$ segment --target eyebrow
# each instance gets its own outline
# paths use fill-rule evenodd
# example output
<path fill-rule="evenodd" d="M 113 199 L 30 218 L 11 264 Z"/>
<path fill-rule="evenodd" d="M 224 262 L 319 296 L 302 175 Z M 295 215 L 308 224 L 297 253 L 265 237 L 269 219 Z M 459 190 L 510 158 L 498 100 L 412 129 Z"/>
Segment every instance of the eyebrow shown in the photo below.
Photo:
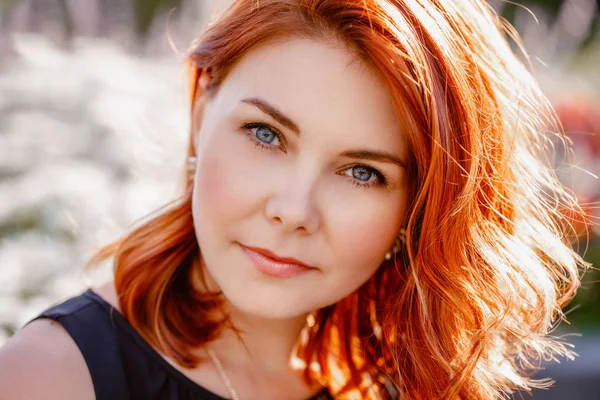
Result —
<path fill-rule="evenodd" d="M 258 108 L 262 111 L 270 116 L 282 125 L 294 132 L 296 135 L 300 135 L 300 130 L 297 124 L 274 106 L 270 104 L 266 101 L 262 99 L 253 97 L 254 98 L 248 98 L 241 100 L 241 102 L 252 105 Z"/>
<path fill-rule="evenodd" d="M 300 130 L 297 124 L 274 106 L 270 104 L 265 100 L 254 97 L 241 100 L 240 102 L 255 106 L 278 122 L 295 133 L 296 135 L 300 135 Z M 399 158 L 387 152 L 383 151 L 359 150 L 351 150 L 341 153 L 341 155 L 350 158 L 369 160 L 379 162 L 395 164 L 403 168 L 406 168 L 406 163 Z"/>
<path fill-rule="evenodd" d="M 397 165 L 403 168 L 406 168 L 406 163 L 399 158 L 389 153 L 385 152 L 365 150 L 353 150 L 349 151 L 346 151 L 340 154 L 343 156 L 350 158 L 362 159 L 386 163 L 392 163 Z"/>

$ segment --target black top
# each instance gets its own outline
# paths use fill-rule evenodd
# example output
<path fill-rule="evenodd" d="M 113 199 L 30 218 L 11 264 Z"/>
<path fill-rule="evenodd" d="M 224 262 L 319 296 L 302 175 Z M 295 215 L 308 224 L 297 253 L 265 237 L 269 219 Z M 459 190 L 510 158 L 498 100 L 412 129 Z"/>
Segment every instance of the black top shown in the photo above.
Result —
<path fill-rule="evenodd" d="M 91 376 L 97 400 L 226 400 L 197 384 L 176 369 L 151 347 L 117 310 L 90 289 L 81 295 L 71 298 L 60 304 L 52 307 L 34 319 L 50 318 L 60 323 L 76 343 L 84 358 Z M 314 396 L 312 400 L 332 398 L 325 393 Z"/>

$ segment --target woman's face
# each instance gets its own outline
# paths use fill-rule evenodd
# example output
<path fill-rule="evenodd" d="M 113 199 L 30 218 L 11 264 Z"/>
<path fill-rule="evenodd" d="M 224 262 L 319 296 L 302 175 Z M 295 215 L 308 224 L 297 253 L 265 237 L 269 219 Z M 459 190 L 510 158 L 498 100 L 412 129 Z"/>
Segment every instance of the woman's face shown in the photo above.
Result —
<path fill-rule="evenodd" d="M 198 159 L 193 198 L 193 218 L 205 268 L 233 306 L 243 312 L 270 318 L 290 318 L 335 303 L 355 290 L 370 278 L 380 265 L 399 231 L 406 210 L 406 145 L 386 87 L 374 71 L 341 48 L 305 39 L 292 39 L 285 42 L 271 42 L 255 48 L 245 55 L 230 72 L 212 97 L 203 100 L 204 108 L 194 140 Z"/>

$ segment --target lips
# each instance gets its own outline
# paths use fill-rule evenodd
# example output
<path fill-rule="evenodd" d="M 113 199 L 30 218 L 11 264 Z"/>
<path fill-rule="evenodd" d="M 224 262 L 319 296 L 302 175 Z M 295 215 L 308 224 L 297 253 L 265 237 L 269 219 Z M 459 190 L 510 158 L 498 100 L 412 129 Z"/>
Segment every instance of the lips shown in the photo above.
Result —
<path fill-rule="evenodd" d="M 245 246 L 240 244 L 241 247 L 253 263 L 257 270 L 267 275 L 284 278 L 296 277 L 312 271 L 317 271 L 316 267 L 307 264 L 297 259 L 290 257 L 283 257 L 278 255 L 267 249 L 262 248 Z"/>
<path fill-rule="evenodd" d="M 270 251 L 271 250 L 261 248 L 245 246 L 247 248 L 255 252 L 263 255 L 277 262 L 288 264 L 294 264 L 308 268 L 316 268 L 316 267 L 306 264 L 294 258 L 288 257 L 281 257 Z"/>

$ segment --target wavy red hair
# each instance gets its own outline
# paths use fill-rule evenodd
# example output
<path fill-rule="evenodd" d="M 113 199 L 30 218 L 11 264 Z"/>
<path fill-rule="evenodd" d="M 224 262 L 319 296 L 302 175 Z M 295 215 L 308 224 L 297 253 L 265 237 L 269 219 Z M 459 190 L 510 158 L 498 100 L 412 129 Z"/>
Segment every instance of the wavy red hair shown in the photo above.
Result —
<path fill-rule="evenodd" d="M 384 262 L 374 276 L 359 290 L 329 307 L 313 312 L 294 355 L 308 383 L 320 382 L 339 398 L 384 398 L 383 382 L 392 381 L 400 393 L 411 399 L 463 398 L 494 399 L 513 391 L 546 384 L 530 378 L 542 356 L 568 354 L 564 344 L 548 336 L 579 284 L 578 266 L 585 265 L 569 244 L 568 229 L 573 214 L 582 218 L 575 198 L 559 184 L 545 158 L 554 136 L 561 138 L 553 113 L 531 75 L 511 51 L 501 21 L 482 0 L 238 0 L 211 24 L 190 49 L 188 61 L 192 102 L 215 91 L 248 50 L 266 41 L 292 37 L 303 37 L 339 45 L 376 69 L 389 90 L 411 150 L 408 170 L 411 204 L 407 218 L 407 241 L 400 260 Z M 193 284 L 202 274 L 191 212 L 192 183 L 187 177 L 183 196 L 117 242 L 102 249 L 92 261 L 114 257 L 116 288 L 123 314 L 148 342 L 183 366 L 192 367 L 201 361 L 190 351 L 216 338 L 227 321 L 216 316 L 223 299 L 217 294 L 198 292 Z M 198 83 L 200 76 L 208 80 L 204 91 Z M 191 138 L 188 156 L 194 154 Z"/>

